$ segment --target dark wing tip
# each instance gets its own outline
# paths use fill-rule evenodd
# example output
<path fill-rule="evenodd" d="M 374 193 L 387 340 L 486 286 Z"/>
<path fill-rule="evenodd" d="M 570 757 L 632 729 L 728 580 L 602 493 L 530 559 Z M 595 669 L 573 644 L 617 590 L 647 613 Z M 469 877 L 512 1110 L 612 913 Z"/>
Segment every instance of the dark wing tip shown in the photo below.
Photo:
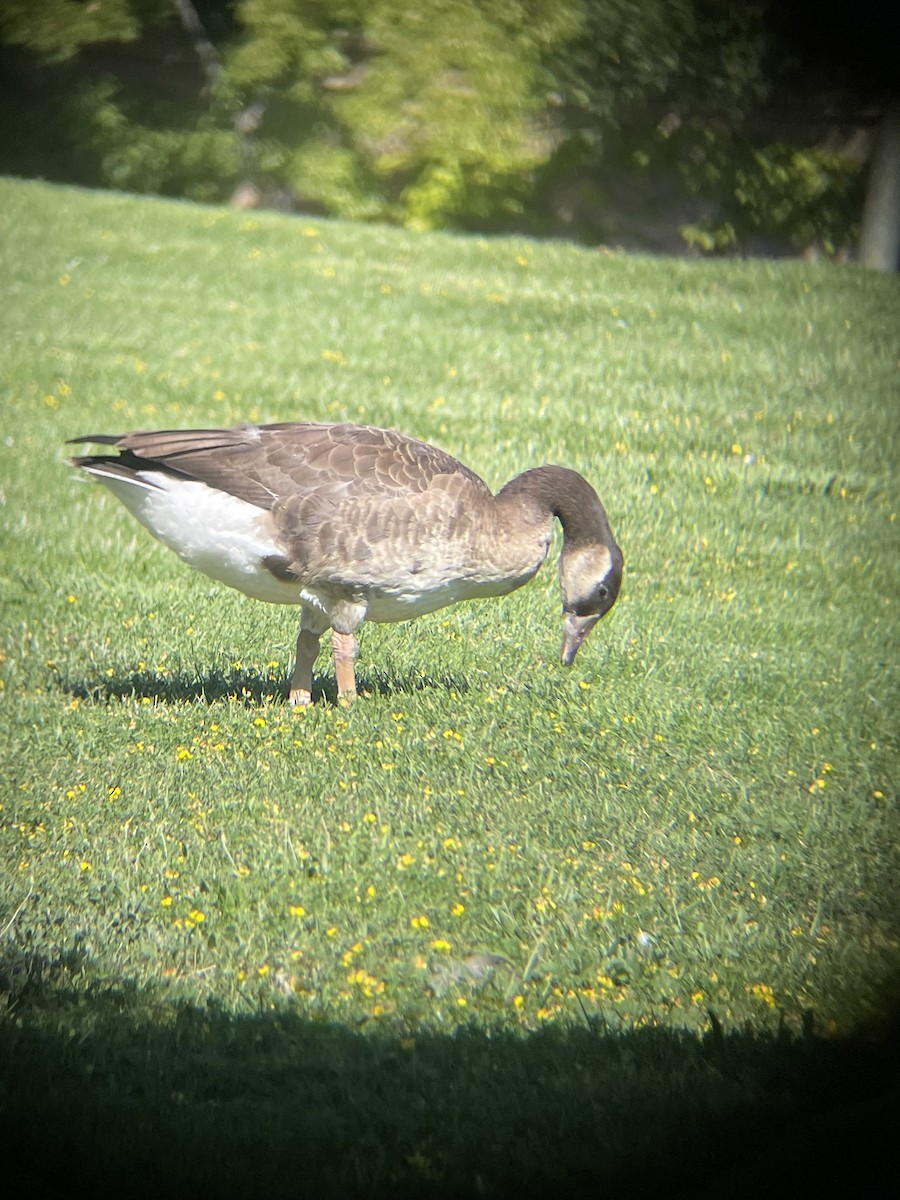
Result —
<path fill-rule="evenodd" d="M 122 440 L 122 435 L 107 435 L 84 435 L 72 438 L 67 440 L 66 444 L 83 444 L 88 443 L 114 445 Z"/>

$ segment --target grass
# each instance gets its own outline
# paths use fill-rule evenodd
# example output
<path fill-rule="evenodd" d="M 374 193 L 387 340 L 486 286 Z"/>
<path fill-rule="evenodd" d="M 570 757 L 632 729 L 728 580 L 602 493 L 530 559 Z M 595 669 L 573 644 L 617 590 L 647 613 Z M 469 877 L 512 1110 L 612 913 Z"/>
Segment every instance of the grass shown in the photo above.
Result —
<path fill-rule="evenodd" d="M 25 1178 L 79 1179 L 88 1194 L 230 1194 L 242 1188 L 283 1196 L 542 1194 L 563 1180 L 572 1195 L 610 1187 L 669 1194 L 727 1170 L 751 1191 L 763 1166 L 802 1144 L 804 1177 L 884 1120 L 890 1075 L 866 1039 L 889 1016 L 897 969 L 898 282 L 890 276 L 790 262 L 671 262 L 527 242 L 429 236 L 0 181 L 3 267 L 2 624 L 0 892 L 3 908 L 0 1110 Z M 407 626 L 365 626 L 358 672 L 365 694 L 350 710 L 338 706 L 324 653 L 312 710 L 292 713 L 285 703 L 297 614 L 232 594 L 182 567 L 99 488 L 70 477 L 63 441 L 80 433 L 305 418 L 358 420 L 400 428 L 454 452 L 496 487 L 524 467 L 552 460 L 579 468 L 599 489 L 627 558 L 623 595 L 568 672 L 557 662 L 562 627 L 553 568 L 512 597 L 449 609 Z"/>

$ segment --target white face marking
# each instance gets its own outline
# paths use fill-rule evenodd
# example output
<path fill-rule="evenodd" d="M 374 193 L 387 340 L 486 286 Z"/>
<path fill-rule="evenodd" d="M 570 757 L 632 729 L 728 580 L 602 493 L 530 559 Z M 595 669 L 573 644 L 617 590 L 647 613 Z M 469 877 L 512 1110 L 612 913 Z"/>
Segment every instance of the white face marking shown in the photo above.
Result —
<path fill-rule="evenodd" d="M 607 546 L 596 544 L 588 546 L 569 548 L 560 559 L 560 578 L 564 602 L 575 605 L 594 594 L 598 584 L 605 580 L 612 566 L 612 554 Z"/>

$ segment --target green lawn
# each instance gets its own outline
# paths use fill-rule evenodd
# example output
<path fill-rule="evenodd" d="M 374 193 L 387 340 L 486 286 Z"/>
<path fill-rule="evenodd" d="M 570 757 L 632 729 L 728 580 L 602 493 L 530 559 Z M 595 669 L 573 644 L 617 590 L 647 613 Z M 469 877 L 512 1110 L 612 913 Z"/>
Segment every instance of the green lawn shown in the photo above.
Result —
<path fill-rule="evenodd" d="M 94 1195 L 200 1195 L 343 1196 L 539 1193 L 564 1179 L 572 1196 L 599 1187 L 658 1190 L 730 1161 L 735 1130 L 745 1155 L 778 1149 L 769 1125 L 854 1093 L 864 1055 L 870 1100 L 879 1059 L 852 1042 L 883 1019 L 897 980 L 898 480 L 900 286 L 894 277 L 800 263 L 663 261 L 532 242 L 427 235 L 0 181 L 2 379 L 0 625 L 0 1107 L 26 1171 L 49 1172 L 47 1144 Z M 398 428 L 449 449 L 495 486 L 547 460 L 580 469 L 603 499 L 627 561 L 622 596 L 568 671 L 557 662 L 562 633 L 555 567 L 509 598 L 453 607 L 409 625 L 363 627 L 357 704 L 337 707 L 328 654 L 321 656 L 314 708 L 294 713 L 286 704 L 297 612 L 253 602 L 192 573 L 149 537 L 113 498 L 66 467 L 66 439 L 77 434 L 290 419 L 349 419 Z"/>

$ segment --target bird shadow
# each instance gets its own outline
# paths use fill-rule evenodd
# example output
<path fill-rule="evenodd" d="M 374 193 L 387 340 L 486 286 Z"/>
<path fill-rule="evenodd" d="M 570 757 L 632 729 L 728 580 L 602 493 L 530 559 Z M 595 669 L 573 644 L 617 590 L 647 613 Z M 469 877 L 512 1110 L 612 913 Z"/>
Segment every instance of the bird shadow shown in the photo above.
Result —
<path fill-rule="evenodd" d="M 223 702 L 240 703 L 246 707 L 255 707 L 270 703 L 288 703 L 289 683 L 285 675 L 244 667 L 190 672 L 145 670 L 116 671 L 101 678 L 59 679 L 59 686 L 63 692 L 75 699 L 101 704 L 125 700 L 148 700 L 166 704 L 213 704 Z M 462 694 L 470 690 L 467 679 L 450 674 L 434 675 L 416 669 L 392 673 L 376 670 L 358 673 L 357 684 L 359 693 L 388 697 L 434 690 Z M 312 703 L 339 704 L 335 678 L 317 673 L 313 678 Z"/>

